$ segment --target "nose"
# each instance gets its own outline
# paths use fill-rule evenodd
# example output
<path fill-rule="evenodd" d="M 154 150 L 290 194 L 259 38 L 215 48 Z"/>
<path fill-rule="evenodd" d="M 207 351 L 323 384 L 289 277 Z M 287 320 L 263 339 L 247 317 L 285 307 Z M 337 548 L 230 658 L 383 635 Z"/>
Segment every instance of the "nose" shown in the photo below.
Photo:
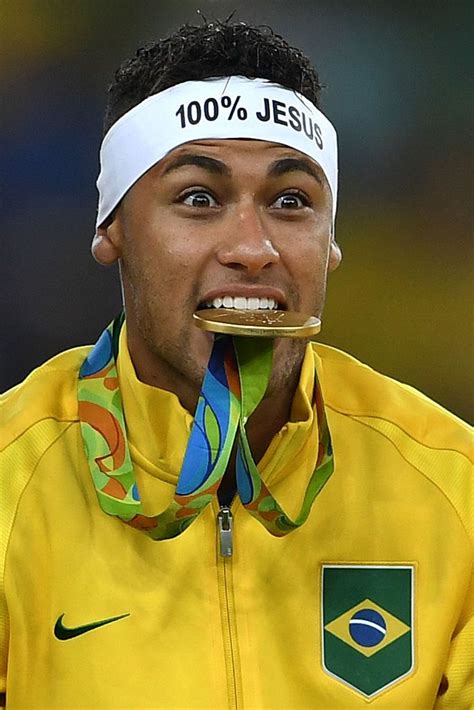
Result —
<path fill-rule="evenodd" d="M 265 228 L 257 208 L 253 205 L 239 206 L 232 226 L 226 225 L 227 233 L 217 252 L 218 261 L 226 267 L 253 275 L 279 261 L 280 255 L 273 245 Z"/>

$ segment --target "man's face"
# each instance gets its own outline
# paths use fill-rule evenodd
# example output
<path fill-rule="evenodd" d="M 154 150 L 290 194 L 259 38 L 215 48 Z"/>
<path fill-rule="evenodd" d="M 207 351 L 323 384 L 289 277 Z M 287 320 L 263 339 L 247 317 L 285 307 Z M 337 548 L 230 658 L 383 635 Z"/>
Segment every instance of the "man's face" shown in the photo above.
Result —
<path fill-rule="evenodd" d="M 313 160 L 295 150 L 278 144 L 254 140 L 226 139 L 188 143 L 173 150 L 134 185 L 123 200 L 111 225 L 101 230 L 112 241 L 120 259 L 131 351 L 135 366 L 142 361 L 156 368 L 153 382 L 175 391 L 173 377 L 199 389 L 212 346 L 213 336 L 196 328 L 192 316 L 195 311 L 208 305 L 218 306 L 221 299 L 230 298 L 267 299 L 267 307 L 272 301 L 280 308 L 320 316 L 323 307 L 328 269 L 335 268 L 339 260 L 337 248 L 331 241 L 331 194 L 321 170 Z M 272 387 L 278 389 L 300 365 L 305 343 L 280 338 L 276 341 Z M 265 300 L 254 301 L 248 305 L 266 306 Z"/>

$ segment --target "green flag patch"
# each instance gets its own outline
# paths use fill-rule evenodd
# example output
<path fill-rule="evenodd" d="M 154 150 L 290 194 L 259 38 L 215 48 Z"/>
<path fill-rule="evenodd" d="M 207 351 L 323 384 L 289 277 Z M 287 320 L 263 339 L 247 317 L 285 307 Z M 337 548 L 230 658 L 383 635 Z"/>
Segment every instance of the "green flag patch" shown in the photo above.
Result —
<path fill-rule="evenodd" d="M 325 671 L 366 697 L 371 698 L 410 673 L 414 667 L 413 612 L 414 567 L 410 565 L 336 565 L 325 564 L 322 568 L 322 663 Z"/>

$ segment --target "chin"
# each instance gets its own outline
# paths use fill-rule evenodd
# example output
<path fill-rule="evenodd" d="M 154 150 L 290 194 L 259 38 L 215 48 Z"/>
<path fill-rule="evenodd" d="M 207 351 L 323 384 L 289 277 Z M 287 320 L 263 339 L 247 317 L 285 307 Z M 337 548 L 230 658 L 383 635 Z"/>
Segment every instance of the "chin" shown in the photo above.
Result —
<path fill-rule="evenodd" d="M 184 328 L 172 338 L 163 339 L 163 333 L 154 333 L 152 349 L 155 356 L 169 372 L 174 371 L 172 379 L 184 386 L 186 381 L 194 390 L 200 390 L 212 350 L 214 339 L 214 334 L 201 330 L 192 324 L 190 327 Z M 308 340 L 280 338 L 275 340 L 272 374 L 266 395 L 287 390 L 288 386 L 293 386 L 298 376 Z"/>

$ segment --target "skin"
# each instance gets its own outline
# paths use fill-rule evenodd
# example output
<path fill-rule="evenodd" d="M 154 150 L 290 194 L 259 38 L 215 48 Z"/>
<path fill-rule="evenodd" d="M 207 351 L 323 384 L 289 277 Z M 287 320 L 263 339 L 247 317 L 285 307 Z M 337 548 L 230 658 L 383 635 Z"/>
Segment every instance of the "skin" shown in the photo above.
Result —
<path fill-rule="evenodd" d="M 205 140 L 185 144 L 173 150 L 136 182 L 122 201 L 110 222 L 100 227 L 93 241 L 92 252 L 98 262 L 107 265 L 119 261 L 126 312 L 129 350 L 138 378 L 145 383 L 174 392 L 189 411 L 194 411 L 214 337 L 194 326 L 191 316 L 203 301 L 216 295 L 276 295 L 286 309 L 320 316 L 324 305 L 327 275 L 340 264 L 341 252 L 331 236 L 331 194 L 325 178 L 316 163 L 296 150 L 270 142 L 235 139 L 231 140 Z M 276 341 L 272 376 L 266 396 L 250 419 L 247 429 L 254 456 L 258 462 L 274 435 L 288 419 L 306 343 L 300 340 L 280 339 Z"/>

